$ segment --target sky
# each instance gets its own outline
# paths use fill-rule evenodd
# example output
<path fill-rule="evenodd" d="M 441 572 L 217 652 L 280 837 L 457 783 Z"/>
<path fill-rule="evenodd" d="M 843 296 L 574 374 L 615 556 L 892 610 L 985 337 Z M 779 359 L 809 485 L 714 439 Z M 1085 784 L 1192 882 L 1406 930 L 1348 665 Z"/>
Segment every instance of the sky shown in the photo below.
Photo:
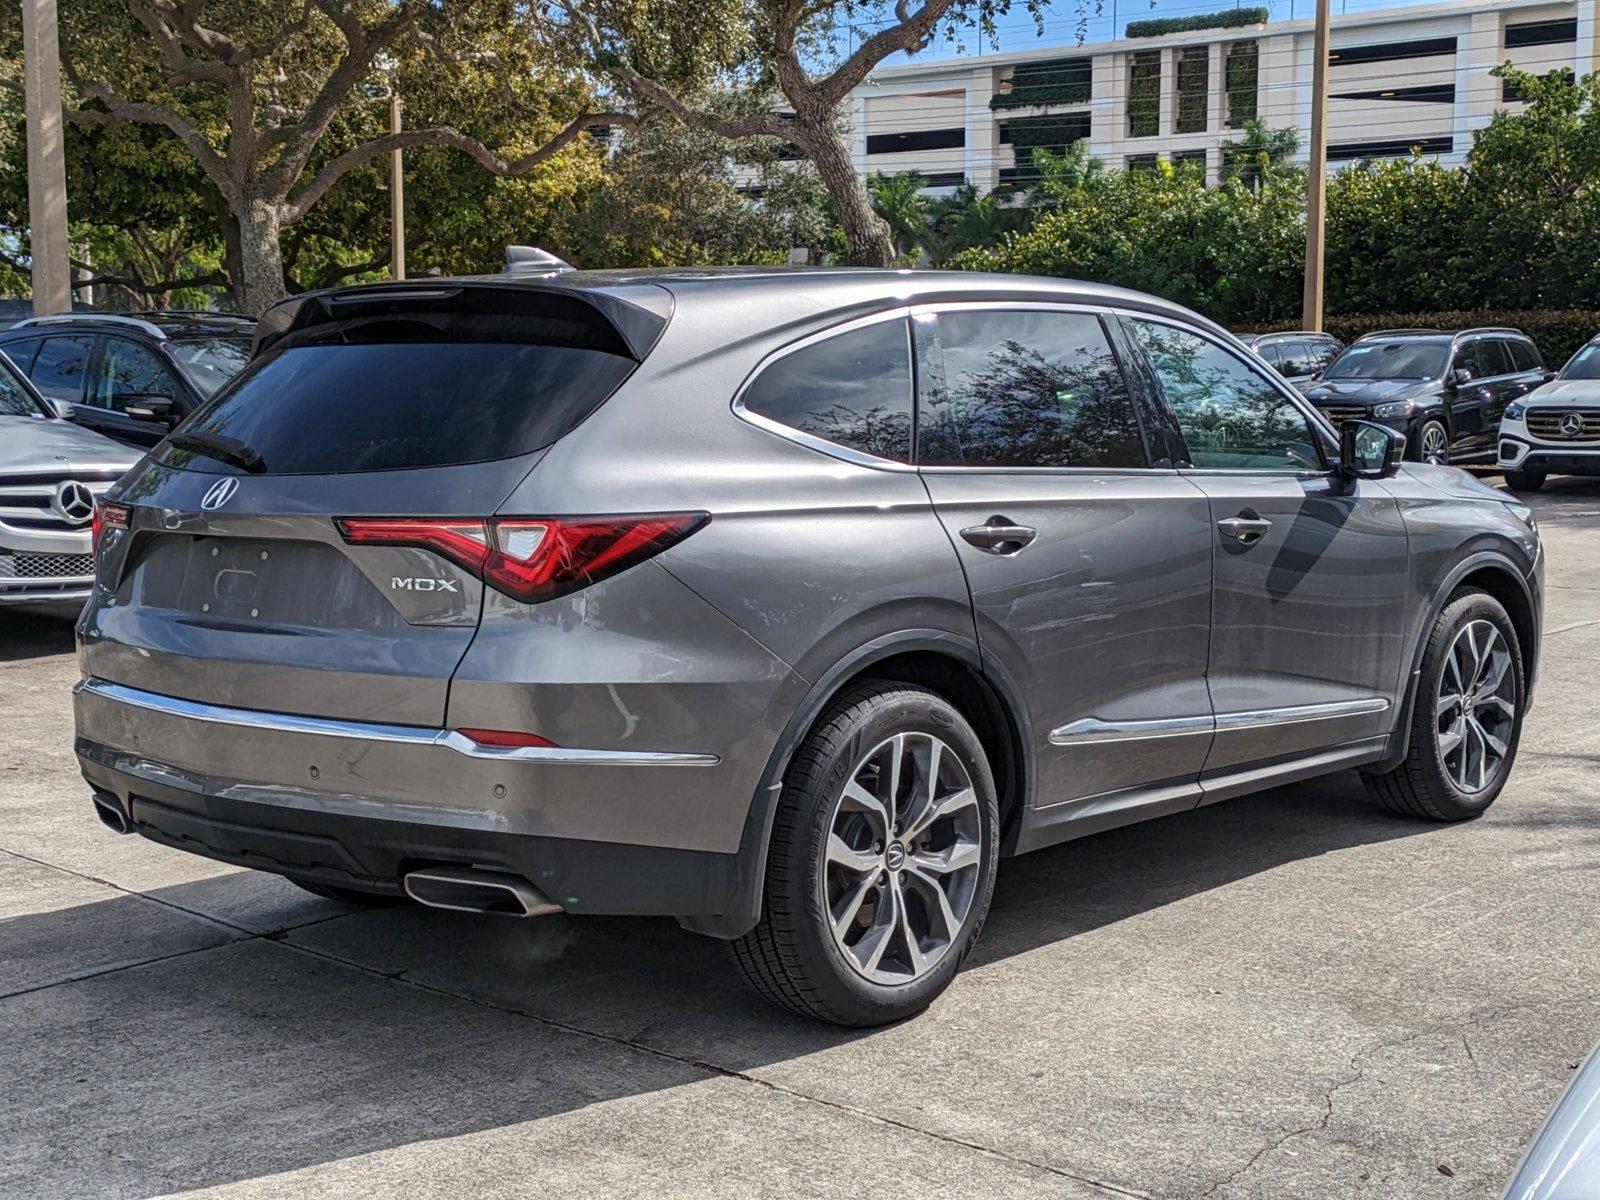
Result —
<path fill-rule="evenodd" d="M 1046 16 L 1045 36 L 1038 36 L 1032 19 L 1021 0 L 1014 0 L 1013 10 L 1000 20 L 1000 45 L 985 37 L 980 44 L 975 31 L 965 35 L 963 46 L 939 41 L 918 55 L 914 61 L 927 62 L 999 51 L 1010 52 L 1051 47 L 1073 47 L 1082 41 L 1099 43 L 1120 35 L 1128 22 L 1148 18 L 1205 14 L 1233 7 L 1268 7 L 1273 21 L 1309 18 L 1314 15 L 1316 0 L 1154 0 L 1097 0 L 1083 0 L 1090 7 L 1086 18 L 1080 25 L 1077 0 L 1056 0 Z M 1332 0 L 1333 14 L 1410 6 L 1431 0 Z M 885 61 L 887 66 L 912 61 L 898 54 Z"/>

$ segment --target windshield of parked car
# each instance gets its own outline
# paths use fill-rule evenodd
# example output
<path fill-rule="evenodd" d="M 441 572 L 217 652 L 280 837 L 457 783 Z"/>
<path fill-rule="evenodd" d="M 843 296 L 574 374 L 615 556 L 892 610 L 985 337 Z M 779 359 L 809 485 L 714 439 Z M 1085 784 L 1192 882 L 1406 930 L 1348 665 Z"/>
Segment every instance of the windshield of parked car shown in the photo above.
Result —
<path fill-rule="evenodd" d="M 1369 379 L 1378 380 L 1401 379 L 1434 379 L 1443 373 L 1448 354 L 1448 347 L 1442 343 L 1404 340 L 1357 343 L 1347 348 L 1324 372 L 1323 379 Z"/>
<path fill-rule="evenodd" d="M 16 416 L 39 417 L 54 415 L 43 410 L 20 379 L 6 356 L 0 352 L 0 416 Z"/>
<path fill-rule="evenodd" d="M 171 356 L 185 376 L 207 398 L 240 371 L 248 361 L 251 349 L 250 338 L 228 336 L 173 340 L 169 345 Z"/>
<path fill-rule="evenodd" d="M 1592 343 L 1580 349 L 1565 365 L 1559 373 L 1558 378 L 1564 380 L 1600 380 L 1600 343 Z"/>

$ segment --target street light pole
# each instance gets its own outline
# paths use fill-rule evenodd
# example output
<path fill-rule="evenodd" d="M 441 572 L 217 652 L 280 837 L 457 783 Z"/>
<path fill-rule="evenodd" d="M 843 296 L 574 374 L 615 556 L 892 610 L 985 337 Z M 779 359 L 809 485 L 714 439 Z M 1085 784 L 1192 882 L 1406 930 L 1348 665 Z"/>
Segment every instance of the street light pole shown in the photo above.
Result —
<path fill-rule="evenodd" d="M 42 316 L 71 310 L 71 289 L 61 97 L 57 0 L 22 0 L 27 174 L 30 229 L 30 250 L 34 315 Z"/>
<path fill-rule="evenodd" d="M 396 149 L 391 152 L 390 188 L 392 247 L 392 277 L 398 280 L 406 279 L 404 196 L 403 163 L 403 151 Z M 398 90 L 391 84 L 389 97 L 390 107 L 390 130 L 392 134 L 400 134 L 402 127 Z"/>
<path fill-rule="evenodd" d="M 1307 208 L 1307 231 L 1303 312 L 1303 328 L 1312 331 L 1322 331 L 1324 312 L 1325 222 L 1326 210 L 1327 136 L 1326 127 L 1327 83 L 1331 33 L 1331 0 L 1317 0 L 1317 21 L 1314 42 L 1314 62 L 1312 86 Z"/>

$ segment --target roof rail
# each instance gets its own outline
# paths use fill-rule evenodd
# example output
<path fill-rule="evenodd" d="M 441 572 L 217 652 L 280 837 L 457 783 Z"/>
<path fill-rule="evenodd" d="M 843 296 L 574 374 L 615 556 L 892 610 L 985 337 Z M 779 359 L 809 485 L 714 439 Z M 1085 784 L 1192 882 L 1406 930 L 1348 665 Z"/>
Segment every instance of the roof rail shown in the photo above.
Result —
<path fill-rule="evenodd" d="M 573 266 L 556 256 L 536 246 L 506 245 L 504 274 L 511 276 L 541 276 L 576 271 Z"/>
<path fill-rule="evenodd" d="M 1364 340 L 1368 338 L 1407 335 L 1426 335 L 1453 336 L 1448 331 L 1431 328 L 1416 327 L 1412 328 L 1400 328 L 1375 330 L 1362 335 L 1356 340 Z"/>
<path fill-rule="evenodd" d="M 12 330 L 20 328 L 72 323 L 87 320 L 95 322 L 108 322 L 133 327 L 153 337 L 165 339 L 167 334 L 154 323 L 134 317 L 108 313 L 92 312 L 94 313 L 60 314 L 25 318 L 11 326 Z"/>
<path fill-rule="evenodd" d="M 208 320 L 233 321 L 253 324 L 255 319 L 243 314 L 209 310 L 183 309 L 155 309 L 151 310 L 132 310 L 125 315 L 148 319 L 175 318 L 198 318 Z"/>
<path fill-rule="evenodd" d="M 1490 326 L 1476 327 L 1460 331 L 1454 336 L 1459 337 L 1469 335 L 1492 333 L 1497 334 L 1509 334 L 1517 336 L 1526 336 L 1522 331 L 1512 327 Z"/>

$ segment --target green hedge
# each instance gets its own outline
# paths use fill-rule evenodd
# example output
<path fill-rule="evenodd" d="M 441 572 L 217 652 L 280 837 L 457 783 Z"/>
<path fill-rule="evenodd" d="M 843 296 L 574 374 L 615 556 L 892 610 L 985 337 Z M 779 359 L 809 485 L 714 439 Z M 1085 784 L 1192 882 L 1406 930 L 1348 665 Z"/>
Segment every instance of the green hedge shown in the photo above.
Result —
<path fill-rule="evenodd" d="M 1330 315 L 1325 320 L 1325 330 L 1346 343 L 1366 334 L 1388 329 L 1427 328 L 1454 330 L 1485 326 L 1509 327 L 1519 330 L 1533 339 L 1551 370 L 1557 369 L 1580 347 L 1600 332 L 1600 313 L 1583 310 L 1483 310 L 1471 311 L 1369 315 Z M 1277 328 L 1299 328 L 1295 324 Z"/>
<path fill-rule="evenodd" d="M 1015 87 L 1011 92 L 996 92 L 989 103 L 992 109 L 1005 109 L 1053 104 L 1080 104 L 1089 102 L 1091 98 L 1091 83 L 1079 83 L 1038 86 Z"/>
<path fill-rule="evenodd" d="M 1267 23 L 1270 17 L 1269 10 L 1261 7 L 1250 7 L 1185 17 L 1151 18 L 1128 22 L 1123 35 L 1129 38 L 1157 37 L 1169 34 L 1218 28 L 1228 28 Z"/>

